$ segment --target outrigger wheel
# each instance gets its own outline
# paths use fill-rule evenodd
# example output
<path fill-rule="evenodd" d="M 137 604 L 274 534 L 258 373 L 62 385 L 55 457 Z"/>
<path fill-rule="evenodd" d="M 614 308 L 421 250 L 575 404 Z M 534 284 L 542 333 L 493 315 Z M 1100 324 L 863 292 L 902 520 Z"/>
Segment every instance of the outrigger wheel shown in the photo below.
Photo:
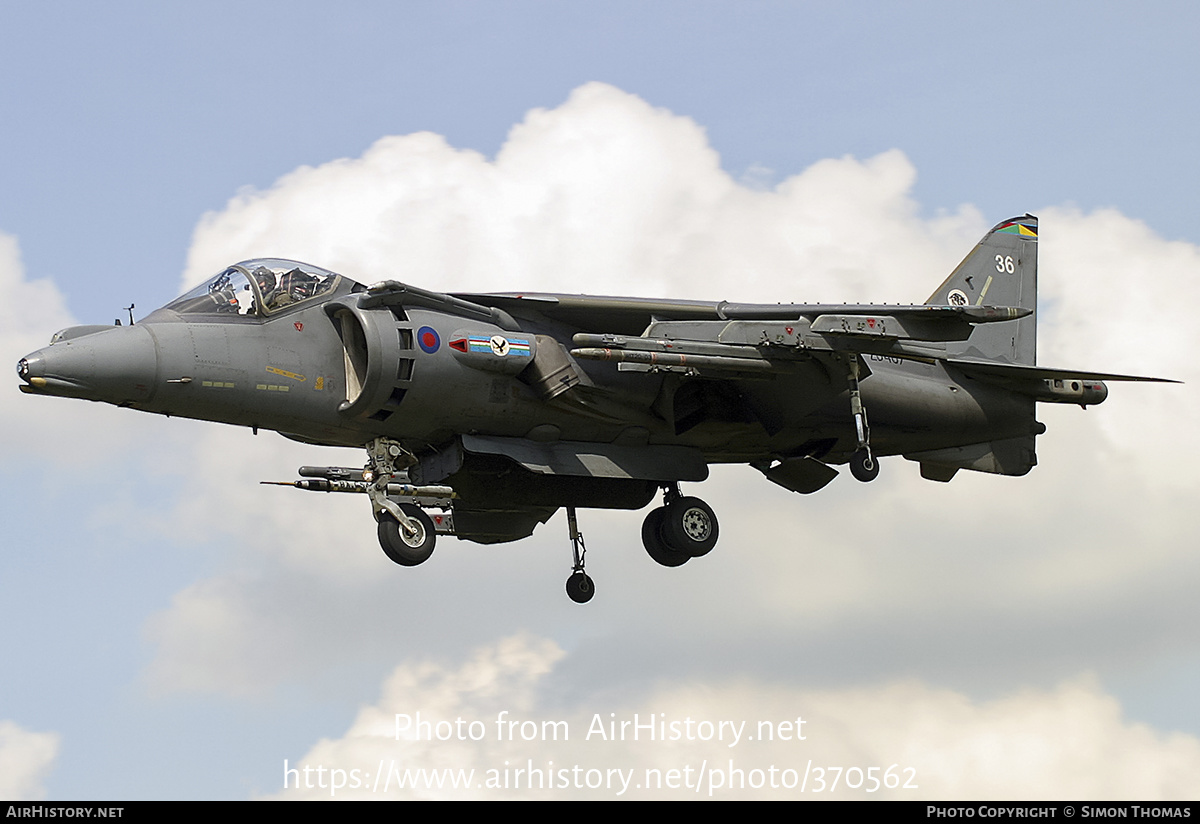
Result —
<path fill-rule="evenodd" d="M 878 461 L 873 455 L 868 448 L 862 448 L 853 453 L 849 462 L 851 474 L 858 480 L 862 482 L 868 482 L 873 480 L 879 475 L 880 469 Z"/>
<path fill-rule="evenodd" d="M 578 528 L 575 507 L 567 507 L 569 534 L 572 545 L 573 565 L 573 571 L 566 583 L 566 591 L 571 600 L 578 604 L 587 603 L 595 595 L 595 588 L 593 580 L 588 576 L 584 570 L 586 551 L 583 535 Z"/>
<path fill-rule="evenodd" d="M 870 430 L 866 409 L 862 402 L 860 387 L 860 376 L 863 365 L 858 354 L 848 354 L 848 374 L 850 407 L 855 426 L 858 448 L 850 457 L 849 464 L 852 475 L 861 482 L 873 481 L 878 475 L 880 470 L 877 458 L 873 454 L 870 447 Z"/>
<path fill-rule="evenodd" d="M 587 603 L 593 596 L 595 591 L 593 579 L 581 570 L 574 572 L 566 581 L 566 591 L 571 600 L 577 603 Z"/>

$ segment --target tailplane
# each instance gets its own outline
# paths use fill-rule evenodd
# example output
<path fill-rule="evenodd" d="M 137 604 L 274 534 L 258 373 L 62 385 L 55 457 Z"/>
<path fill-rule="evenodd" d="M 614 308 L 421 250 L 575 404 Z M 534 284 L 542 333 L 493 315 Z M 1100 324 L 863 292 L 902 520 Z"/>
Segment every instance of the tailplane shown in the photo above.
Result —
<path fill-rule="evenodd" d="M 929 298 L 925 304 L 945 306 L 983 305 L 1019 307 L 1037 311 L 1037 251 L 1038 219 L 1027 214 L 998 223 L 964 259 Z M 968 340 L 948 344 L 948 354 L 952 357 L 1031 365 L 1036 364 L 1036 313 L 1012 322 L 983 324 L 976 326 Z"/>

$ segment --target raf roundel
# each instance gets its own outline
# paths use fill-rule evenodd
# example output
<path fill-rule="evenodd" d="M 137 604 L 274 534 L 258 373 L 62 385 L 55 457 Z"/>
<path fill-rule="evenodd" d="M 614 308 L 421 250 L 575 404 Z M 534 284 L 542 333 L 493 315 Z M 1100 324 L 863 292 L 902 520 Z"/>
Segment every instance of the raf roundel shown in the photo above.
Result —
<path fill-rule="evenodd" d="M 418 330 L 417 337 L 418 344 L 423 352 L 428 354 L 432 354 L 436 352 L 440 345 L 440 339 L 436 331 L 432 328 L 428 326 L 423 326 Z"/>

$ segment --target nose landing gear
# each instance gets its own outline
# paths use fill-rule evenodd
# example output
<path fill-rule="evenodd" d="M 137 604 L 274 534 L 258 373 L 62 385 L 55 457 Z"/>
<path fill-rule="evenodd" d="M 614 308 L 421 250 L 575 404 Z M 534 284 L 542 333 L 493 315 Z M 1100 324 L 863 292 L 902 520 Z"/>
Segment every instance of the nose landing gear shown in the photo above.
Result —
<path fill-rule="evenodd" d="M 409 518 L 410 530 L 405 530 L 398 521 L 386 513 L 381 513 L 378 525 L 378 536 L 381 547 L 388 558 L 399 565 L 414 566 L 421 564 L 430 557 L 434 549 L 435 539 L 435 529 L 431 519 L 420 507 L 406 503 L 398 503 L 398 508 Z"/>
<path fill-rule="evenodd" d="M 419 505 L 394 501 L 389 495 L 390 487 L 398 475 L 404 474 L 405 469 L 415 463 L 415 458 L 397 442 L 384 438 L 378 438 L 367 444 L 368 466 L 361 474 L 378 524 L 378 538 L 381 548 L 390 560 L 404 566 L 416 566 L 427 560 L 434 550 L 436 531 L 431 519 Z M 414 492 L 419 491 L 415 487 L 408 490 Z"/>

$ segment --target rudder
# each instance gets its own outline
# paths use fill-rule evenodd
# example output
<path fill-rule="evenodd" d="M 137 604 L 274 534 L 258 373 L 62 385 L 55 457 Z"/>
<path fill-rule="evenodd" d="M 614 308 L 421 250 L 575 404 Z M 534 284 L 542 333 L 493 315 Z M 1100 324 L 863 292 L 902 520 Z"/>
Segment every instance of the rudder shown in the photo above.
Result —
<path fill-rule="evenodd" d="M 998 223 L 964 259 L 926 301 L 926 305 L 976 305 L 1009 306 L 1032 309 L 1036 313 L 1012 322 L 979 324 L 968 340 L 947 344 L 948 356 L 1033 365 L 1036 361 L 1037 253 L 1038 219 L 1027 214 Z"/>

